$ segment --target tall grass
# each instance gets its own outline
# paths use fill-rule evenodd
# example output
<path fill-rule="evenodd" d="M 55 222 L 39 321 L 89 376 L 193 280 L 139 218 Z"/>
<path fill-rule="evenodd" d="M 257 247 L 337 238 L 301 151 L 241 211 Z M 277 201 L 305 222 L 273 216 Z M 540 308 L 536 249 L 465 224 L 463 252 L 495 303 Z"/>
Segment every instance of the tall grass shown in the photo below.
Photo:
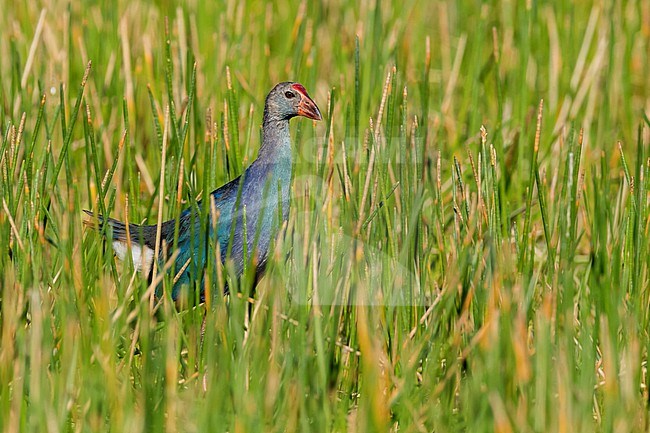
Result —
<path fill-rule="evenodd" d="M 644 2 L 469 2 L 381 1 L 268 4 L 254 2 L 112 3 L 2 2 L 0 53 L 0 201 L 0 430 L 5 431 L 647 431 L 650 427 L 648 408 L 648 211 L 650 80 L 650 7 Z M 302 82 L 324 112 L 324 122 L 293 121 L 294 173 L 290 218 L 275 244 L 267 272 L 255 291 L 251 274 L 234 281 L 230 262 L 209 287 L 215 294 L 230 279 L 233 295 L 209 297 L 206 305 L 178 309 L 167 295 L 153 312 L 151 288 L 130 263 L 116 264 L 110 245 L 81 226 L 83 208 L 139 224 L 169 219 L 242 171 L 257 155 L 264 98 L 274 83 L 290 79 Z M 163 274 L 166 289 L 174 276 Z"/>

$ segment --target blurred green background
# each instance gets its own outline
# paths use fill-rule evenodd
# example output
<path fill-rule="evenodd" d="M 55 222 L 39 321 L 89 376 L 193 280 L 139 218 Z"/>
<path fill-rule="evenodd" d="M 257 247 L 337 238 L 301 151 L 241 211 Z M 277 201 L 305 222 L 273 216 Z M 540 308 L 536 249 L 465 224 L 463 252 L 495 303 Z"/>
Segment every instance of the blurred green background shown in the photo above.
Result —
<path fill-rule="evenodd" d="M 650 122 L 650 2 L 644 1 L 386 1 L 260 2 L 45 2 L 4 0 L 0 20 L 0 198 L 0 431 L 565 431 L 649 431 L 648 398 L 648 197 Z M 265 95 L 277 81 L 301 81 L 322 110 L 324 122 L 293 121 L 294 175 L 291 217 L 278 240 L 267 274 L 253 295 L 251 278 L 245 276 L 229 297 L 216 296 L 206 305 L 180 310 L 166 297 L 155 315 L 150 309 L 146 281 L 128 265 L 116 264 L 109 246 L 82 227 L 82 208 L 133 221 L 155 223 L 160 198 L 165 220 L 238 174 L 256 157 Z M 204 338 L 199 334 L 204 316 L 207 324 Z M 164 135 L 165 170 L 161 172 Z"/>

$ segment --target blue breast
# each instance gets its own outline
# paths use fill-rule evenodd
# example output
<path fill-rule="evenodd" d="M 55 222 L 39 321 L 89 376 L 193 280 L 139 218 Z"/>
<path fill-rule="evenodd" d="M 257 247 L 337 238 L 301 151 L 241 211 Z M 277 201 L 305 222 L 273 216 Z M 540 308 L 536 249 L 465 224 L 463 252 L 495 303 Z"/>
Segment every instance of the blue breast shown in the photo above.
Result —
<path fill-rule="evenodd" d="M 250 261 L 255 253 L 256 271 L 260 273 L 264 270 L 272 241 L 275 237 L 283 221 L 288 219 L 290 196 L 291 174 L 291 155 L 289 146 L 284 146 L 270 155 L 262 155 L 250 165 L 242 175 L 212 193 L 211 196 L 217 210 L 216 231 L 212 223 L 207 227 L 201 227 L 199 212 L 204 202 L 183 212 L 180 219 L 178 246 L 179 254 L 175 262 L 175 272 L 177 280 L 173 287 L 172 298 L 177 300 L 182 287 L 194 281 L 201 281 L 201 300 L 203 300 L 203 279 L 207 260 L 215 255 L 214 248 L 209 248 L 208 242 L 215 246 L 218 242 L 221 255 L 220 260 L 224 263 L 229 250 L 237 275 L 241 275 L 245 262 Z M 199 234 L 208 232 L 208 238 Z M 168 242 L 173 242 L 173 233 Z"/>

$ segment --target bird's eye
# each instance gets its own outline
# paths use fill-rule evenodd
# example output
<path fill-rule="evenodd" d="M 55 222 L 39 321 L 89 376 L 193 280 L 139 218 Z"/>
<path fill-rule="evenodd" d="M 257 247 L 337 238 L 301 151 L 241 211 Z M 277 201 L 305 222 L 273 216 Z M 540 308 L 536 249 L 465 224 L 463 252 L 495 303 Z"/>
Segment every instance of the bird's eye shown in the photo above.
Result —
<path fill-rule="evenodd" d="M 290 99 L 295 97 L 295 94 L 292 92 L 288 91 L 286 92 L 285 93 L 285 98 L 286 96 L 289 100 Z"/>

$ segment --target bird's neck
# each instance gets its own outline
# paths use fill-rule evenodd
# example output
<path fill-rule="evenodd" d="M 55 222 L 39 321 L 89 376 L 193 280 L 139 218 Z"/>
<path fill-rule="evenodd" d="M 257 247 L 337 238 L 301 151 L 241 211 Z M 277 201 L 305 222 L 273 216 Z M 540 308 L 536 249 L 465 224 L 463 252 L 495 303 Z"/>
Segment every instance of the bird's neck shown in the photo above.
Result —
<path fill-rule="evenodd" d="M 263 123 L 261 144 L 257 159 L 262 163 L 285 166 L 291 166 L 291 145 L 289 127 L 289 120 L 278 120 L 265 118 Z"/>
<path fill-rule="evenodd" d="M 288 120 L 269 121 L 265 118 L 262 135 L 262 140 L 257 159 L 248 167 L 244 176 L 244 203 L 260 209 L 259 204 L 265 196 L 274 209 L 277 205 L 279 199 L 282 203 L 284 220 L 288 217 L 289 198 L 292 173 L 292 153 Z"/>

